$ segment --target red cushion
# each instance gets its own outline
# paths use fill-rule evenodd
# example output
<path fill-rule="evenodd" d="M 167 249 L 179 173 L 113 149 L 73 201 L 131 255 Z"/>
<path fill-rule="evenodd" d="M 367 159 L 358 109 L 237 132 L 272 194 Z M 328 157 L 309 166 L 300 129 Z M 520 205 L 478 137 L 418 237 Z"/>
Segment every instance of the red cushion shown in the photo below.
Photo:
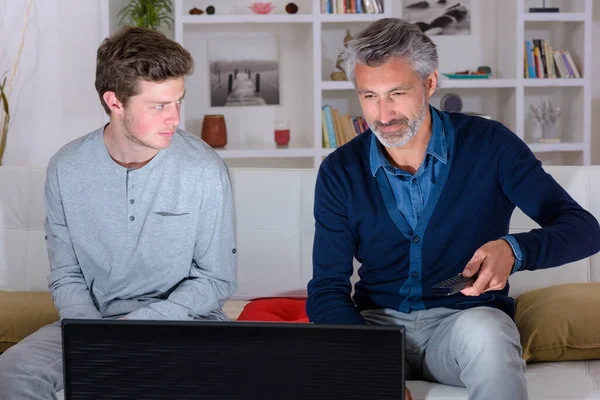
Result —
<path fill-rule="evenodd" d="M 237 319 L 239 321 L 262 321 L 285 322 L 301 322 L 308 323 L 309 321 L 305 309 L 306 299 L 288 298 L 264 298 L 250 301 L 244 308 Z"/>

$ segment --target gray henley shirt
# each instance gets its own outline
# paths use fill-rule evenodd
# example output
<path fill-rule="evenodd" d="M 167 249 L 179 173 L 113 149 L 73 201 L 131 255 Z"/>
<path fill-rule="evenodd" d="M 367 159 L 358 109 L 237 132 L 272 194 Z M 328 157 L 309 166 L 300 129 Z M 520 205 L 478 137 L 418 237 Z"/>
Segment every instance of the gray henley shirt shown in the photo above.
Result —
<path fill-rule="evenodd" d="M 61 318 L 108 318 L 189 320 L 217 315 L 226 318 L 220 309 L 236 289 L 237 261 L 234 237 L 234 220 L 231 187 L 227 169 L 220 157 L 206 144 L 191 134 L 177 130 L 169 147 L 161 151 L 141 169 L 127 169 L 113 162 L 106 149 L 101 128 L 66 145 L 53 156 L 48 166 L 45 193 L 47 249 L 50 263 L 49 288 Z"/>

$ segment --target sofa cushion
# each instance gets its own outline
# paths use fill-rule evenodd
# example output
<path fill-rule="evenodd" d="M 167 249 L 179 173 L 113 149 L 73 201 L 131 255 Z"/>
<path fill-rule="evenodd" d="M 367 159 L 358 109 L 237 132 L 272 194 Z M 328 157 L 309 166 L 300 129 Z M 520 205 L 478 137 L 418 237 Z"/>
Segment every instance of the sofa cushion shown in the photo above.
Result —
<path fill-rule="evenodd" d="M 43 326 L 57 321 L 59 317 L 52 301 L 50 293 L 46 292 L 24 292 L 0 291 L 0 351 L 1 353 L 27 336 L 33 333 Z"/>
<path fill-rule="evenodd" d="M 259 321 L 282 322 L 309 322 L 305 309 L 306 300 L 293 298 L 266 298 L 262 299 L 256 299 L 249 302 L 244 308 L 238 317 L 238 321 Z"/>
<path fill-rule="evenodd" d="M 531 362 L 546 361 L 581 360 L 600 359 L 600 312 L 600 283 L 576 283 L 552 286 L 527 292 L 518 297 L 516 305 L 515 321 L 520 333 L 524 359 Z"/>

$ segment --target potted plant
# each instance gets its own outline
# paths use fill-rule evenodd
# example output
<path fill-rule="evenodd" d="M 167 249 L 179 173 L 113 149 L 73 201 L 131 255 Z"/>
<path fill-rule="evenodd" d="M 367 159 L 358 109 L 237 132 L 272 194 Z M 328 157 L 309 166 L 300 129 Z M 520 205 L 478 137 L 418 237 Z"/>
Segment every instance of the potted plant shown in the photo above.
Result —
<path fill-rule="evenodd" d="M 6 84 L 6 76 L 0 85 L 0 125 L 0 167 L 2 164 L 2 160 L 6 145 L 8 130 L 10 119 L 10 111 L 9 107 L 8 98 L 5 90 Z"/>
<path fill-rule="evenodd" d="M 169 28 L 171 28 L 173 21 L 172 15 L 173 9 L 171 0 L 130 0 L 127 6 L 120 11 L 118 15 L 120 24 L 125 25 L 127 24 L 139 27 L 143 27 L 158 30 L 163 23 Z"/>

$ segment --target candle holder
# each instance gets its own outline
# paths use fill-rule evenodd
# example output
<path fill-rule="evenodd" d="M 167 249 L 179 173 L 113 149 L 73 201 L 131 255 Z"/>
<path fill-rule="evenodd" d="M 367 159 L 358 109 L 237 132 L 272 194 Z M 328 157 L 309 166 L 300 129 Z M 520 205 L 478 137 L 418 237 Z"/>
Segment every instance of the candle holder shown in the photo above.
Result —
<path fill-rule="evenodd" d="M 287 148 L 290 141 L 290 135 L 291 121 L 274 121 L 274 138 L 278 148 Z"/>

